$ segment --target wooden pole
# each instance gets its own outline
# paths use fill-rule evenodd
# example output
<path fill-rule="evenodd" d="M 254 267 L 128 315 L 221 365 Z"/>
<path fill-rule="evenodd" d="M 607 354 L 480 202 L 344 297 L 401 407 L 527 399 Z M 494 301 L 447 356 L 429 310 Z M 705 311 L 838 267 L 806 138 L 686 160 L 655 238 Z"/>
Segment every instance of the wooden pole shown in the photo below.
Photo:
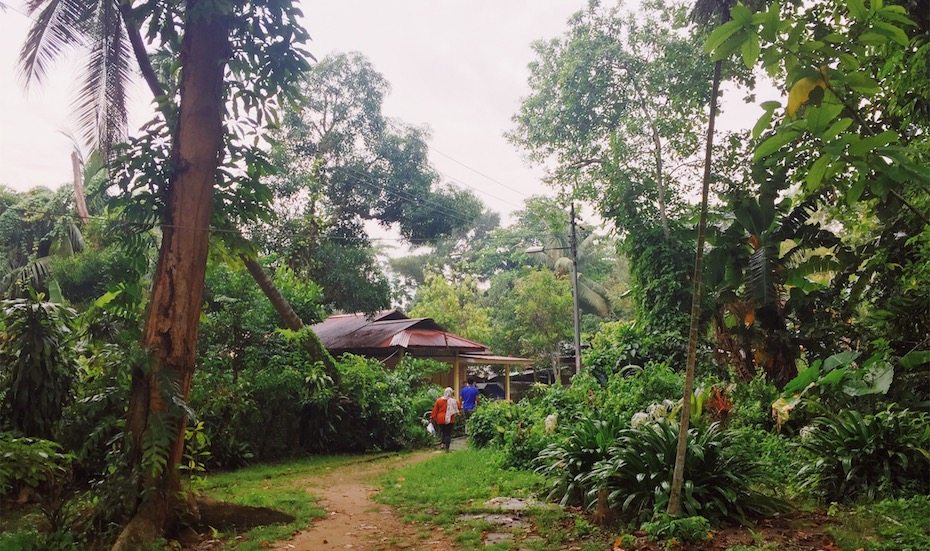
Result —
<path fill-rule="evenodd" d="M 505 400 L 509 402 L 511 401 L 510 375 L 511 369 L 511 365 L 504 365 L 505 373 L 505 377 L 504 381 L 505 385 Z"/>
<path fill-rule="evenodd" d="M 458 354 L 454 355 L 453 366 L 453 386 L 456 399 L 459 395 L 461 386 L 460 367 L 460 360 Z"/>

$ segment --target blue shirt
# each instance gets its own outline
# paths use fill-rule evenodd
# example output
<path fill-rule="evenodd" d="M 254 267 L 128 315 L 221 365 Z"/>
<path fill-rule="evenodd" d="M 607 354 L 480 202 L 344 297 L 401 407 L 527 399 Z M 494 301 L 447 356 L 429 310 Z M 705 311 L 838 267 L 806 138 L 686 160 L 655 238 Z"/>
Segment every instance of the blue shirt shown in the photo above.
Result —
<path fill-rule="evenodd" d="M 463 409 L 467 411 L 475 410 L 477 398 L 480 394 L 479 389 L 473 386 L 467 386 L 462 388 L 460 392 L 463 404 Z"/>

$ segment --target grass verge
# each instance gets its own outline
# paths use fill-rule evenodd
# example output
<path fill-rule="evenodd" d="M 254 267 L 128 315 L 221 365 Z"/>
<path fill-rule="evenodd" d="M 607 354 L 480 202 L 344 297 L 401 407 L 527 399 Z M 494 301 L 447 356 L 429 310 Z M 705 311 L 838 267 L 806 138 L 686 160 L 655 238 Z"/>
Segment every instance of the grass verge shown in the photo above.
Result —
<path fill-rule="evenodd" d="M 888 499 L 869 504 L 861 505 L 851 510 L 829 511 L 838 523 L 827 530 L 841 549 L 852 551 L 860 549 L 866 551 L 923 551 L 930 550 L 930 496 L 916 496 L 908 499 Z"/>
<path fill-rule="evenodd" d="M 484 519 L 461 519 L 465 515 L 496 512 L 484 503 L 494 497 L 529 498 L 542 488 L 544 478 L 533 472 L 502 468 L 503 457 L 498 451 L 490 449 L 466 449 L 447 454 L 440 454 L 430 460 L 390 472 L 382 480 L 382 491 L 375 497 L 376 501 L 397 508 L 407 521 L 421 526 L 437 526 L 464 548 L 481 548 L 487 532 L 511 533 L 513 538 L 484 548 L 491 550 L 530 549 L 537 551 L 550 551 L 563 548 L 569 542 L 582 549 L 604 549 L 608 537 L 584 519 L 553 506 L 542 505 L 528 509 L 522 516 L 532 525 L 510 529 L 495 527 Z"/>

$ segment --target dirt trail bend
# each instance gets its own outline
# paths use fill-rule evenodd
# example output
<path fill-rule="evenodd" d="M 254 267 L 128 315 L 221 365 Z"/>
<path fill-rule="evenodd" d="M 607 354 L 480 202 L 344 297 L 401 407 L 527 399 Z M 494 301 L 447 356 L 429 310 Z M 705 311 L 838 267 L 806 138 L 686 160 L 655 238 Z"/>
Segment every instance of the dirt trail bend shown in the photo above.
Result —
<path fill-rule="evenodd" d="M 277 542 L 273 548 L 279 550 L 316 551 L 353 549 L 366 551 L 371 550 L 447 550 L 456 548 L 435 528 L 423 537 L 417 532 L 417 527 L 406 524 L 392 508 L 373 501 L 372 496 L 377 492 L 377 480 L 381 475 L 399 467 L 424 461 L 436 455 L 436 451 L 421 451 L 409 455 L 384 457 L 334 468 L 328 473 L 306 481 L 308 491 L 320 497 L 319 505 L 326 510 L 327 516 L 294 535 L 290 540 Z"/>

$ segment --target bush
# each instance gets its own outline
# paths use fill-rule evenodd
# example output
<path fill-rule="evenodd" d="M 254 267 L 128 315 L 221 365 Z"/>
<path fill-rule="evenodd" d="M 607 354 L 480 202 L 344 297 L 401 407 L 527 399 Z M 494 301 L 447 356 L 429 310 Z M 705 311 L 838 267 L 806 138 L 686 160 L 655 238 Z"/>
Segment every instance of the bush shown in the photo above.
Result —
<path fill-rule="evenodd" d="M 712 520 L 742 520 L 751 515 L 767 515 L 783 509 L 785 505 L 781 501 L 759 493 L 753 488 L 758 484 L 767 482 L 767 471 L 762 463 L 750 460 L 740 454 L 728 453 L 732 438 L 715 423 L 705 429 L 690 429 L 689 434 L 684 477 L 685 483 L 682 507 L 688 516 L 701 515 Z M 642 519 L 651 517 L 654 511 L 664 510 L 667 504 L 674 465 L 679 425 L 664 421 L 622 431 L 615 446 L 610 449 L 610 458 L 595 465 L 590 476 L 594 479 L 589 482 L 592 494 L 602 487 L 608 490 L 608 500 L 612 507 L 629 517 Z"/>
<path fill-rule="evenodd" d="M 651 540 L 667 540 L 674 539 L 686 543 L 700 543 L 708 540 L 711 527 L 710 522 L 705 518 L 701 516 L 673 517 L 663 513 L 656 516 L 652 521 L 644 523 L 641 528 Z"/>
<path fill-rule="evenodd" d="M 67 473 L 67 466 L 70 461 L 70 457 L 60 452 L 60 446 L 54 442 L 37 438 L 17 437 L 10 433 L 0 432 L 0 497 L 11 494 L 26 488 L 35 490 L 54 483 Z"/>
<path fill-rule="evenodd" d="M 775 420 L 772 414 L 771 404 L 780 397 L 779 389 L 772 383 L 767 380 L 764 372 L 761 372 L 747 383 L 736 383 L 731 394 L 734 406 L 734 410 L 731 419 L 731 426 L 738 427 L 743 426 L 771 430 L 775 427 Z"/>
<path fill-rule="evenodd" d="M 772 433 L 758 428 L 748 427 L 743 427 L 727 431 L 731 438 L 731 453 L 742 455 L 746 460 L 759 461 L 765 465 L 770 476 L 773 487 L 784 489 L 793 483 L 798 470 L 800 460 L 798 450 L 793 447 L 789 439 L 780 434 Z"/>
<path fill-rule="evenodd" d="M 592 416 L 585 416 L 568 428 L 566 437 L 560 442 L 550 444 L 538 455 L 536 470 L 546 476 L 550 485 L 549 500 L 557 500 L 563 505 L 582 503 L 586 505 L 586 497 L 590 488 L 585 484 L 587 476 L 595 464 L 609 457 L 609 451 L 623 427 L 615 417 L 609 417 L 602 419 Z"/>
<path fill-rule="evenodd" d="M 477 448 L 488 447 L 503 447 L 505 440 L 505 436 L 513 424 L 516 406 L 510 402 L 502 401 L 483 402 L 470 417 L 467 426 L 467 434 L 471 445 Z"/>
<path fill-rule="evenodd" d="M 680 400 L 683 392 L 683 382 L 681 376 L 670 369 L 668 365 L 663 363 L 652 363 L 641 369 L 634 369 L 614 374 L 609 379 L 601 408 L 605 416 L 616 416 L 626 424 L 631 420 L 634 414 L 645 410 L 652 404 L 666 399 L 675 400 Z"/>
<path fill-rule="evenodd" d="M 685 335 L 674 332 L 659 332 L 646 329 L 641 324 L 617 321 L 602 324 L 600 331 L 592 337 L 591 347 L 584 355 L 584 365 L 602 383 L 627 365 L 645 366 L 651 363 L 666 362 L 683 363 L 685 353 L 687 349 L 687 340 Z"/>
<path fill-rule="evenodd" d="M 844 410 L 837 414 L 820 417 L 802 431 L 801 448 L 813 455 L 813 460 L 804 465 L 798 473 L 801 487 L 813 489 L 832 501 L 845 501 L 864 496 L 871 500 L 881 496 L 895 496 L 919 493 L 930 494 L 930 458 L 927 454 L 927 444 L 930 440 L 930 415 L 922 412 L 889 409 L 873 415 L 863 415 L 854 410 Z"/>

